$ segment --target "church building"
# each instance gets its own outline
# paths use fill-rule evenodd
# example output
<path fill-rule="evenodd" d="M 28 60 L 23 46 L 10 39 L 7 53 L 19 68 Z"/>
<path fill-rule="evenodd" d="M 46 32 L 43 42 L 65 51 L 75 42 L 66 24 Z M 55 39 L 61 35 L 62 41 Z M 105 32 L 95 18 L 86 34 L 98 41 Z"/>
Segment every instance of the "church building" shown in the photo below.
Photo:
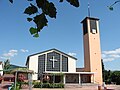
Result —
<path fill-rule="evenodd" d="M 65 53 L 61 51 L 56 49 L 52 49 L 44 51 L 39 53 L 33 54 L 28 56 L 26 63 L 27 68 L 34 71 L 34 73 L 32 77 L 33 80 L 39 80 L 43 82 L 47 82 L 52 83 L 52 82 L 57 83 L 61 83 L 61 82 L 65 84 L 74 83 L 78 84 L 85 83 L 91 83 L 102 84 L 102 73 L 101 56 L 100 44 L 99 29 L 99 19 L 97 18 L 87 17 L 81 22 L 83 25 L 83 32 L 84 50 L 84 68 L 77 68 L 76 65 L 77 58 L 76 58 Z"/>

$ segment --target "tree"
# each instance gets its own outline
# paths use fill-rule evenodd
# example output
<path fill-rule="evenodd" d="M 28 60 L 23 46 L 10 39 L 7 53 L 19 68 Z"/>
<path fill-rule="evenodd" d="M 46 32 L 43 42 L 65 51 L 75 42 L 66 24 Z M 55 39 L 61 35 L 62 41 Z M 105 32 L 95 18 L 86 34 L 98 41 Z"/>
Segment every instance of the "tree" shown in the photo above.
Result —
<path fill-rule="evenodd" d="M 102 65 L 102 71 L 103 83 L 105 80 L 105 70 L 104 66 L 103 59 L 101 59 Z"/>
<path fill-rule="evenodd" d="M 120 85 L 120 71 L 114 71 L 111 76 L 111 81 L 117 84 L 118 85 Z"/>
<path fill-rule="evenodd" d="M 102 69 L 103 81 L 107 84 L 116 83 L 114 84 L 120 85 L 120 71 L 115 71 L 105 70 L 103 60 L 101 60 L 102 64 Z"/>
<path fill-rule="evenodd" d="M 24 14 L 30 15 L 29 16 L 27 19 L 28 22 L 34 22 L 36 26 L 35 27 L 31 27 L 29 30 L 31 34 L 32 35 L 34 36 L 32 37 L 39 37 L 39 34 L 38 34 L 43 28 L 44 27 L 48 25 L 48 21 L 46 17 L 47 16 L 49 16 L 51 18 L 56 18 L 57 11 L 55 6 L 53 2 L 49 2 L 49 0 L 26 0 L 30 2 L 30 6 L 29 6 L 25 9 Z M 79 0 L 66 0 L 67 2 L 76 7 L 79 7 Z M 65 0 L 59 0 L 59 2 L 63 2 Z M 13 3 L 13 0 L 8 0 L 12 3 Z"/>
<path fill-rule="evenodd" d="M 101 60 L 102 64 L 102 72 L 103 82 L 107 83 L 105 84 L 110 84 L 111 82 L 111 77 L 110 79 L 111 73 L 110 69 L 109 71 L 105 70 L 104 66 L 103 59 Z"/>
<path fill-rule="evenodd" d="M 10 62 L 8 58 L 5 62 L 4 60 L 4 74 L 7 73 L 9 73 L 9 70 L 7 69 L 10 69 Z"/>

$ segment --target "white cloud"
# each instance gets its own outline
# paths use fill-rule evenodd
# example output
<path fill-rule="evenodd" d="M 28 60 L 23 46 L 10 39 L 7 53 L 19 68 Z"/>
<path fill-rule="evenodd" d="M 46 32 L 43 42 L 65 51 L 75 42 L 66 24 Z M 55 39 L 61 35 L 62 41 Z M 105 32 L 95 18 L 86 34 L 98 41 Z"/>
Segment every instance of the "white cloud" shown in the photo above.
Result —
<path fill-rule="evenodd" d="M 19 51 L 24 52 L 29 52 L 29 51 L 25 49 L 22 49 Z"/>
<path fill-rule="evenodd" d="M 17 53 L 19 51 L 17 50 L 9 50 L 10 53 Z"/>
<path fill-rule="evenodd" d="M 4 60 L 8 59 L 12 59 L 11 58 L 16 56 L 16 54 L 17 56 L 19 52 L 24 52 L 22 53 L 29 52 L 28 50 L 24 49 L 17 50 L 13 49 L 12 49 L 10 50 L 9 51 L 4 53 L 1 55 L 0 54 L 0 59 Z"/>
<path fill-rule="evenodd" d="M 1 59 L 5 60 L 9 58 L 3 57 L 1 55 L 0 59 Z"/>
<path fill-rule="evenodd" d="M 116 55 L 112 54 L 108 56 L 115 58 L 120 58 L 120 55 Z"/>
<path fill-rule="evenodd" d="M 4 57 L 15 57 L 13 56 L 17 55 L 18 50 L 9 50 L 9 52 L 8 53 L 4 53 L 3 56 Z"/>
<path fill-rule="evenodd" d="M 73 53 L 69 52 L 68 55 L 72 56 L 76 56 L 76 53 Z"/>
<path fill-rule="evenodd" d="M 114 58 L 106 58 L 102 60 L 105 62 L 107 62 L 115 60 Z"/>
<path fill-rule="evenodd" d="M 120 54 L 120 48 L 110 51 L 103 51 L 104 54 Z"/>
<path fill-rule="evenodd" d="M 104 51 L 102 53 L 102 58 L 104 62 L 107 62 L 116 60 L 120 60 L 120 48 L 114 50 Z"/>
<path fill-rule="evenodd" d="M 102 58 L 105 58 L 106 56 L 106 54 L 102 54 Z"/>

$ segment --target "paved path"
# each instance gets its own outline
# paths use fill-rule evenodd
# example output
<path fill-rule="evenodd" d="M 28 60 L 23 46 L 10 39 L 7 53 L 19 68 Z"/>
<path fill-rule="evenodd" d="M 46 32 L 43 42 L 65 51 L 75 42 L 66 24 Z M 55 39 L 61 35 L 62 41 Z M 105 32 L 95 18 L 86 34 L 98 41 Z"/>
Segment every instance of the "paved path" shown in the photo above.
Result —
<path fill-rule="evenodd" d="M 73 87 L 69 88 L 69 87 L 61 89 L 55 89 L 53 88 L 49 89 L 43 88 L 37 89 L 39 88 L 34 88 L 31 90 L 98 90 L 98 86 L 83 86 L 81 87 L 77 87 L 79 88 Z M 120 90 L 120 85 L 107 85 L 107 89 L 110 90 Z M 23 90 L 29 90 L 27 89 L 20 89 Z M 102 90 L 104 90 L 103 87 Z"/>
<path fill-rule="evenodd" d="M 77 86 L 71 85 L 69 86 L 61 89 L 59 88 L 34 88 L 31 90 L 98 90 L 98 85 L 93 85 L 89 86 L 91 85 L 83 86 Z M 0 90 L 8 90 L 8 86 L 12 85 L 11 84 L 10 82 L 2 82 L 4 83 L 0 84 Z M 120 90 L 120 85 L 108 85 L 106 86 L 108 90 Z M 28 89 L 20 89 L 23 90 L 30 90 Z"/>

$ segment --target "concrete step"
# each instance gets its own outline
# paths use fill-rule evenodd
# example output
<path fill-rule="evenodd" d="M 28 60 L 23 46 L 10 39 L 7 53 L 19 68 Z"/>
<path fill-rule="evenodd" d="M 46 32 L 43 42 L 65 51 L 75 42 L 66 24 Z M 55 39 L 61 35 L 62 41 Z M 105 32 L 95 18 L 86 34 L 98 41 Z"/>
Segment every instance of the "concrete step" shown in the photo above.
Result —
<path fill-rule="evenodd" d="M 82 84 L 65 84 L 65 88 L 74 88 L 87 87 L 97 87 L 98 85 L 97 84 L 89 83 L 84 83 Z"/>
<path fill-rule="evenodd" d="M 81 83 L 82 86 L 98 86 L 98 84 L 92 83 Z"/>
<path fill-rule="evenodd" d="M 81 87 L 81 85 L 79 84 L 65 84 L 65 88 L 74 88 Z"/>

